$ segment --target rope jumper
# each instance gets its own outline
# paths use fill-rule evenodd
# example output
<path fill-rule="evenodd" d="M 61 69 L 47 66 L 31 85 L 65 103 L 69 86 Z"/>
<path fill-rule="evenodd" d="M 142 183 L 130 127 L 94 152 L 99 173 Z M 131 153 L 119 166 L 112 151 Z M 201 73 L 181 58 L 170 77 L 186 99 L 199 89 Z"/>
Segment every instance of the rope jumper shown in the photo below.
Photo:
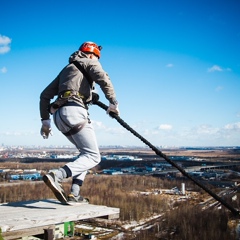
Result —
<path fill-rule="evenodd" d="M 239 218 L 239 211 L 238 211 L 231 206 L 225 201 L 213 192 L 200 182 L 195 179 L 190 175 L 182 168 L 159 150 L 159 149 L 152 145 L 152 144 L 139 134 L 133 129 L 117 115 L 115 113 L 111 112 L 110 111 L 110 116 L 115 119 L 125 128 L 138 138 L 144 143 L 152 149 L 156 154 L 164 159 L 173 166 L 177 169 L 185 176 L 195 183 L 197 185 L 204 190 L 216 200 L 219 202 L 233 213 L 234 216 L 238 216 Z M 101 108 L 105 110 L 109 109 L 108 108 L 105 104 L 101 102 L 96 99 L 95 101 L 92 101 L 92 104 L 97 105 Z"/>

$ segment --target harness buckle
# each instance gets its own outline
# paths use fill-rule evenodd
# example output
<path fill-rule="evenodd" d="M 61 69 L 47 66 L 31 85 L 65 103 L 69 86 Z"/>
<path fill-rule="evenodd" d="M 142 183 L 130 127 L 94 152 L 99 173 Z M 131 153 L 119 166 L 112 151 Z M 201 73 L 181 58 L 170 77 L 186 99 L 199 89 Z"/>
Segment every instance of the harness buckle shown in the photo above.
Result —
<path fill-rule="evenodd" d="M 84 96 L 78 92 L 74 92 L 74 91 L 69 90 L 67 91 L 66 91 L 59 96 L 62 98 L 69 98 L 73 96 L 76 96 L 82 99 L 84 99 Z"/>

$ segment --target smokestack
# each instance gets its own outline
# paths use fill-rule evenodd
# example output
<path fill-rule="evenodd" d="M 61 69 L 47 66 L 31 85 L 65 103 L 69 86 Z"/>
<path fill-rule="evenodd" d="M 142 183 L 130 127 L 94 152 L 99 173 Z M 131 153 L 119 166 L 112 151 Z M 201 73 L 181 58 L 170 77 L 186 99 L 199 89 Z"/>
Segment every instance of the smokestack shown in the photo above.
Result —
<path fill-rule="evenodd" d="M 181 191 L 184 196 L 185 194 L 185 183 L 182 183 L 181 186 Z"/>

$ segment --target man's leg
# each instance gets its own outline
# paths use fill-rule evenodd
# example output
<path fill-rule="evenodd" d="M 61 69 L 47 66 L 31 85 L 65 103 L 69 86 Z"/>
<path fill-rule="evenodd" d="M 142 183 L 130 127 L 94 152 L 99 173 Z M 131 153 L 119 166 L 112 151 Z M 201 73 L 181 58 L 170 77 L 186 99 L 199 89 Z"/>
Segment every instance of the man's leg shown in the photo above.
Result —
<path fill-rule="evenodd" d="M 62 195 L 63 190 L 57 183 L 61 182 L 63 178 L 73 177 L 73 182 L 72 191 L 74 191 L 74 194 L 79 193 L 80 187 L 84 180 L 88 170 L 95 166 L 99 163 L 101 158 L 98 147 L 94 130 L 90 121 L 86 122 L 88 115 L 86 109 L 79 107 L 63 107 L 54 114 L 54 120 L 56 125 L 58 129 L 64 133 L 68 131 L 70 126 L 72 127 L 82 122 L 83 126 L 81 130 L 75 134 L 66 137 L 79 149 L 80 154 L 76 160 L 67 164 L 58 170 L 54 172 L 54 176 L 56 180 L 52 180 L 53 176 L 48 174 L 44 177 L 44 181 L 51 189 L 59 200 L 60 201 L 65 201 L 65 197 L 59 197 L 59 194 Z M 58 191 L 58 193 L 55 192 Z"/>
<path fill-rule="evenodd" d="M 80 153 L 78 157 L 75 161 L 68 163 L 64 166 L 67 166 L 71 172 L 71 176 L 74 177 L 78 175 L 80 176 L 77 178 L 83 181 L 85 177 L 86 173 L 86 171 L 92 168 L 97 165 L 100 161 L 101 159 L 99 150 L 94 130 L 91 123 L 86 123 L 86 125 L 77 133 L 69 137 L 73 140 L 73 141 L 75 145 L 78 149 Z"/>
<path fill-rule="evenodd" d="M 71 136 L 70 135 L 71 140 L 79 150 L 80 154 L 76 160 L 65 165 L 64 168 L 66 170 L 67 174 L 72 176 L 73 178 L 70 197 L 70 200 L 74 200 L 73 198 L 74 196 L 77 201 L 80 196 L 80 201 L 84 201 L 83 200 L 80 195 L 80 187 L 81 187 L 83 183 L 88 170 L 92 168 L 97 165 L 100 161 L 101 159 L 98 146 L 97 143 L 95 133 L 94 131 L 91 123 L 87 123 L 79 132 Z"/>

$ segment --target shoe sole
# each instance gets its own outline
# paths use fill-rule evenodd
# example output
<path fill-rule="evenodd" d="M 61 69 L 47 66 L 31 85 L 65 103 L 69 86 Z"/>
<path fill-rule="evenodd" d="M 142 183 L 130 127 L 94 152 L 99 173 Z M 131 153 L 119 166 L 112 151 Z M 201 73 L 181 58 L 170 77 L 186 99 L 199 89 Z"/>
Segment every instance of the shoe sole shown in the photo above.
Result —
<path fill-rule="evenodd" d="M 51 178 L 50 178 L 46 175 L 44 175 L 43 178 L 44 183 L 51 189 L 57 199 L 62 203 L 66 204 L 67 202 L 67 200 L 61 191 L 58 190 L 55 185 Z"/>
<path fill-rule="evenodd" d="M 69 201 L 63 204 L 73 206 L 79 205 L 78 206 L 86 204 L 90 204 L 87 202 L 69 202 Z"/>
<path fill-rule="evenodd" d="M 87 201 L 80 201 L 68 200 L 67 203 L 70 204 L 89 204 L 89 201 L 85 200 Z"/>

